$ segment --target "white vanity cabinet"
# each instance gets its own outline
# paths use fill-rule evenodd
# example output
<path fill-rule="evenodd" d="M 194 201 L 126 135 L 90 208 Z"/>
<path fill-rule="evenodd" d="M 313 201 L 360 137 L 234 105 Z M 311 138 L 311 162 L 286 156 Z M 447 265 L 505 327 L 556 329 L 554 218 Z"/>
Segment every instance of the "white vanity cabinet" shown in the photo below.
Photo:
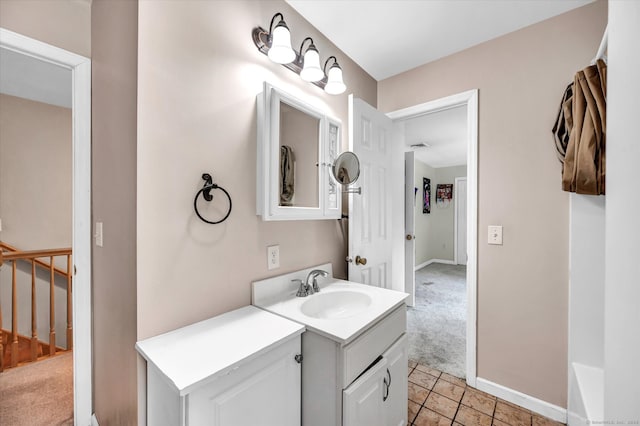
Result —
<path fill-rule="evenodd" d="M 341 343 L 310 330 L 305 331 L 302 339 L 304 359 L 302 375 L 303 381 L 302 410 L 303 426 L 401 426 L 407 424 L 407 364 L 408 340 L 406 336 L 406 306 L 402 304 L 352 341 Z"/>
<path fill-rule="evenodd" d="M 380 358 L 375 364 L 343 391 L 343 426 L 370 426 L 374 425 L 389 426 L 403 426 L 407 424 L 407 408 L 408 392 L 407 388 L 408 338 L 404 333 Z"/>
<path fill-rule="evenodd" d="M 253 425 L 270 426 L 299 426 L 301 413 L 301 365 L 297 356 L 301 353 L 301 336 L 304 326 L 252 306 L 248 306 L 162 335 L 138 342 L 135 347 L 147 361 L 147 425 L 188 426 L 210 425 L 223 426 Z"/>
<path fill-rule="evenodd" d="M 407 424 L 407 361 L 408 341 L 406 334 L 406 293 L 332 278 L 332 264 L 324 264 L 252 283 L 252 303 L 266 310 L 305 325 L 306 329 L 302 336 L 302 426 L 401 426 Z M 328 271 L 328 277 L 318 279 L 320 291 L 305 297 L 296 297 L 299 280 L 305 280 L 311 272 L 318 269 Z"/>

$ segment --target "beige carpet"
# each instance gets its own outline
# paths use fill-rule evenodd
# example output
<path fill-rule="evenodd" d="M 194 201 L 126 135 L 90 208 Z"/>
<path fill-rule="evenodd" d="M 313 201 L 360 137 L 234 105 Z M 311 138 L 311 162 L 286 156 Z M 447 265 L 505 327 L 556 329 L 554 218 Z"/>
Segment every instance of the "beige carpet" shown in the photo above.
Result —
<path fill-rule="evenodd" d="M 72 353 L 68 352 L 50 359 L 7 370 L 0 374 L 0 426 L 30 426 L 73 425 L 73 370 Z"/>

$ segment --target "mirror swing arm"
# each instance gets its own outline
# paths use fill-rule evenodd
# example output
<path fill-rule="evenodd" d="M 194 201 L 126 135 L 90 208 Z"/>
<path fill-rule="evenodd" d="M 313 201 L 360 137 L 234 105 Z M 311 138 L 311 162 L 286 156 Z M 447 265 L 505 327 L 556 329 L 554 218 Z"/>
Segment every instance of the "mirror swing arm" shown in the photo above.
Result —
<path fill-rule="evenodd" d="M 353 193 L 361 195 L 362 193 L 362 187 L 353 188 L 349 186 L 358 180 L 360 173 L 360 167 L 359 160 L 356 154 L 347 150 L 339 155 L 332 164 L 327 164 L 330 168 L 331 173 L 334 180 L 343 187 L 342 193 Z"/>

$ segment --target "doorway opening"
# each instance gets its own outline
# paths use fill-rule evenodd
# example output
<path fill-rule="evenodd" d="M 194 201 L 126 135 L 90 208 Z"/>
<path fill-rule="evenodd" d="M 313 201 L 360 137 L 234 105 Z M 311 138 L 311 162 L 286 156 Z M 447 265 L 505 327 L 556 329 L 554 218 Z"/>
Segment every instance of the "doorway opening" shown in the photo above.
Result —
<path fill-rule="evenodd" d="M 394 121 L 394 132 L 403 136 L 405 147 L 405 292 L 409 293 L 408 329 L 410 340 L 410 358 L 435 369 L 466 379 L 467 385 L 476 386 L 476 316 L 477 214 L 477 89 L 386 114 Z M 460 132 L 459 138 L 452 137 L 452 128 Z"/>
<path fill-rule="evenodd" d="M 9 303 L 11 314 L 10 320 L 12 347 L 18 350 L 20 346 L 19 329 L 24 308 L 15 299 L 22 298 L 23 292 L 14 281 L 18 267 L 17 252 L 27 257 L 28 270 L 30 274 L 26 297 L 37 301 L 36 306 L 43 304 L 31 295 L 34 287 L 38 288 L 39 297 L 43 292 L 37 287 L 43 263 L 49 265 L 49 287 L 45 293 L 50 304 L 44 319 L 49 321 L 47 333 L 39 332 L 38 309 L 26 310 L 30 318 L 26 320 L 32 345 L 27 356 L 38 358 L 39 341 L 46 334 L 49 358 L 41 363 L 33 362 L 33 366 L 48 372 L 53 368 L 38 367 L 46 363 L 57 362 L 56 369 L 72 371 L 72 419 L 60 419 L 77 424 L 90 424 L 92 408 L 91 335 L 91 237 L 90 226 L 91 175 L 90 114 L 91 72 L 89 59 L 5 29 L 0 28 L 0 49 L 18 60 L 34 63 L 40 71 L 23 68 L 17 74 L 29 81 L 15 81 L 7 89 L 12 90 L 21 85 L 28 93 L 51 76 L 41 71 L 55 69 L 66 73 L 66 105 L 68 121 L 65 125 L 70 138 L 67 159 L 69 213 L 62 221 L 68 221 L 67 230 L 63 233 L 72 247 L 63 256 L 65 261 L 58 261 L 59 251 L 44 250 L 60 247 L 36 247 L 39 255 L 43 249 L 45 254 L 40 262 L 33 262 L 22 246 L 4 250 L 3 257 L 17 259 L 5 263 L 3 269 L 10 268 L 9 290 L 12 294 Z M 18 214 L 7 213 L 7 220 L 2 224 L 5 231 L 12 231 L 18 228 L 25 216 L 25 212 Z M 11 102 L 18 103 L 23 107 L 28 104 L 50 104 L 38 98 L 11 93 Z M 56 206 L 51 204 L 47 209 L 39 212 L 38 221 L 50 222 Z M 62 316 L 57 312 L 61 297 L 54 297 L 59 291 L 63 291 L 67 302 Z M 51 181 L 35 182 L 35 194 L 46 192 Z M 61 357 L 54 357 L 59 343 L 66 349 L 74 348 Z M 9 358 L 12 368 L 19 364 L 18 351 L 13 351 Z M 66 286 L 57 284 L 60 273 L 65 275 Z M 31 424 L 33 412 L 27 412 L 24 424 Z M 62 332 L 58 331 L 56 316 L 63 319 Z M 42 142 L 47 143 L 46 131 L 42 131 Z M 49 392 L 53 389 L 28 390 L 32 391 Z M 38 168 L 46 168 L 49 163 L 45 162 Z M 2 297 L 3 309 L 8 298 Z M 3 78 L 10 74 L 3 69 Z M 29 242 L 27 249 L 35 247 Z M 3 67 L 8 64 L 3 58 Z M 36 240 L 42 235 L 34 235 Z"/>

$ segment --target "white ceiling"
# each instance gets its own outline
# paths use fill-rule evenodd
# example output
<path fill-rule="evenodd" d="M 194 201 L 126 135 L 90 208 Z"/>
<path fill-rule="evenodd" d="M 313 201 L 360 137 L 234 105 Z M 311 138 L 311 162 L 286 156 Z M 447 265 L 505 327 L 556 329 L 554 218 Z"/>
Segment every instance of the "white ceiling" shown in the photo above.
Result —
<path fill-rule="evenodd" d="M 67 108 L 72 108 L 72 76 L 70 70 L 60 66 L 0 47 L 0 93 Z"/>
<path fill-rule="evenodd" d="M 467 139 L 466 106 L 457 107 L 409 119 L 403 122 L 405 134 L 405 145 L 408 147 L 415 144 L 424 143 L 430 146 L 424 148 L 413 148 L 416 159 L 434 168 L 464 165 L 468 162 L 466 158 L 467 150 Z"/>
<path fill-rule="evenodd" d="M 298 0 L 286 0 L 291 6 L 375 79 L 379 81 L 408 70 L 573 9 L 590 3 L 595 0 L 364 0 L 326 0 L 320 1 Z M 306 35 L 297 33 L 295 28 L 291 28 L 294 41 Z M 320 52 L 322 58 L 336 52 Z"/>

